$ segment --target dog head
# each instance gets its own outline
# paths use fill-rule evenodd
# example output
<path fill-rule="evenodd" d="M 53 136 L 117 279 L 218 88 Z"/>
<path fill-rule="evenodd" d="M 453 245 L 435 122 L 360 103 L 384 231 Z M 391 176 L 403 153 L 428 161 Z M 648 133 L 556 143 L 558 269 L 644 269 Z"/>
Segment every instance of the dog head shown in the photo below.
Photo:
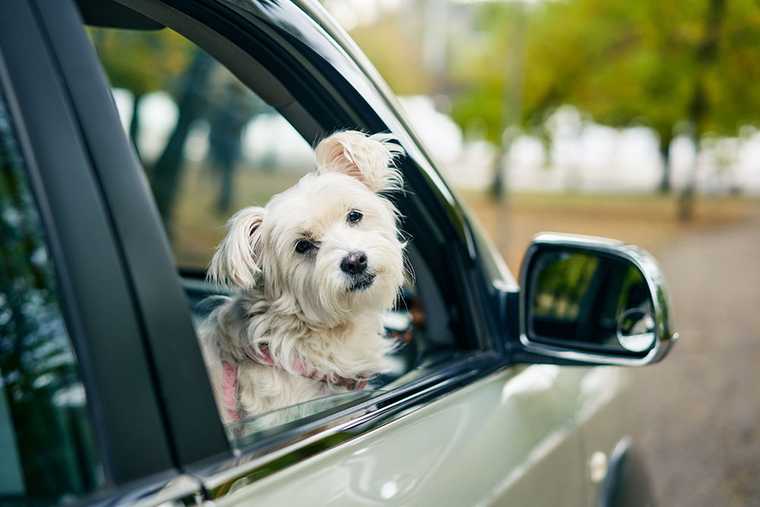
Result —
<path fill-rule="evenodd" d="M 391 307 L 404 280 L 403 246 L 397 230 L 397 210 L 382 193 L 400 189 L 403 180 L 392 162 L 403 150 L 386 135 L 368 136 L 360 132 L 346 131 L 334 134 L 321 141 L 316 148 L 317 170 L 303 177 L 296 185 L 273 197 L 265 207 L 252 207 L 241 210 L 230 219 L 227 234 L 218 248 L 209 266 L 209 278 L 215 282 L 244 289 L 259 288 L 272 304 L 275 311 L 297 314 L 312 324 L 330 326 L 345 322 L 358 312 L 382 310 Z"/>

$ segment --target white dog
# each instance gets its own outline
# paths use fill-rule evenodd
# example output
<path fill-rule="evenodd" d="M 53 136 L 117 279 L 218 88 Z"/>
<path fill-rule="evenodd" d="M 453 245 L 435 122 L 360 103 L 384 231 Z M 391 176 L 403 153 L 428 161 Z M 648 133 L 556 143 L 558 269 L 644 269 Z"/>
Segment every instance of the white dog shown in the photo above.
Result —
<path fill-rule="evenodd" d="M 238 293 L 213 311 L 201 327 L 201 343 L 220 409 L 226 423 L 334 393 L 363 388 L 368 379 L 387 368 L 385 355 L 391 344 L 383 337 L 382 314 L 393 305 L 405 276 L 402 244 L 397 228 L 398 210 L 380 193 L 400 189 L 402 181 L 393 159 L 404 152 L 388 135 L 343 131 L 325 138 L 316 148 L 317 168 L 294 186 L 273 197 L 265 207 L 249 207 L 237 212 L 228 223 L 228 232 L 213 257 L 208 274 L 211 281 L 238 289 Z"/>

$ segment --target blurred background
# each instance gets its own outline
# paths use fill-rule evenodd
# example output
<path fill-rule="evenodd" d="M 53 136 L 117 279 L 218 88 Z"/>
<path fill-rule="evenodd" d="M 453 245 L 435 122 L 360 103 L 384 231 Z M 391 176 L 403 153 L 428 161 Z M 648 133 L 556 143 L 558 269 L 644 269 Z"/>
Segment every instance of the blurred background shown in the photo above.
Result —
<path fill-rule="evenodd" d="M 670 286 L 676 326 L 683 339 L 663 364 L 635 371 L 632 399 L 638 440 L 644 445 L 661 505 L 760 505 L 760 367 L 760 160 L 760 4 L 755 0 L 324 0 L 323 4 L 356 41 L 389 84 L 450 183 L 488 231 L 515 275 L 532 236 L 544 230 L 608 236 L 643 246 L 659 257 Z M 90 30 L 110 79 L 122 120 L 146 169 L 180 266 L 203 269 L 230 213 L 244 205 L 262 204 L 314 166 L 310 147 L 281 116 L 191 43 L 171 31 L 133 33 L 111 30 Z"/>

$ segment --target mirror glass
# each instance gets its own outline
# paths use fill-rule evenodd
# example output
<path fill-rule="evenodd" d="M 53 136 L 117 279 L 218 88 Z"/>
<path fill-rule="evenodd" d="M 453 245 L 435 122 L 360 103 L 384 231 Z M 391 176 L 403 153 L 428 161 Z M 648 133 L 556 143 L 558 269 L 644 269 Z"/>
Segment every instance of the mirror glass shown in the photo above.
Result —
<path fill-rule="evenodd" d="M 645 355 L 656 343 L 655 323 L 651 293 L 646 281 L 640 270 L 631 262 L 623 258 L 594 251 L 559 249 L 546 249 L 535 254 L 530 266 L 527 304 L 527 331 L 531 340 L 544 343 L 586 348 L 590 351 L 616 352 L 628 355 Z"/>

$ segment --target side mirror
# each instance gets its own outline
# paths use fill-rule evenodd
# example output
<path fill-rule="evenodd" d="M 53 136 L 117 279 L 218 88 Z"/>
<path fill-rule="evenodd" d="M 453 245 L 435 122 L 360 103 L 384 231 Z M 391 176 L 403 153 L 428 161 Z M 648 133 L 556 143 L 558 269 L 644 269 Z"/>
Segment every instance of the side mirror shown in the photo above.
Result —
<path fill-rule="evenodd" d="M 655 363 L 664 357 L 678 336 L 671 331 L 669 319 L 669 302 L 661 271 L 652 256 L 637 247 L 602 238 L 550 233 L 545 233 L 536 237 L 527 252 L 521 269 L 520 318 L 520 340 L 523 351 L 533 356 L 548 357 L 563 363 L 593 364 L 640 365 Z"/>

